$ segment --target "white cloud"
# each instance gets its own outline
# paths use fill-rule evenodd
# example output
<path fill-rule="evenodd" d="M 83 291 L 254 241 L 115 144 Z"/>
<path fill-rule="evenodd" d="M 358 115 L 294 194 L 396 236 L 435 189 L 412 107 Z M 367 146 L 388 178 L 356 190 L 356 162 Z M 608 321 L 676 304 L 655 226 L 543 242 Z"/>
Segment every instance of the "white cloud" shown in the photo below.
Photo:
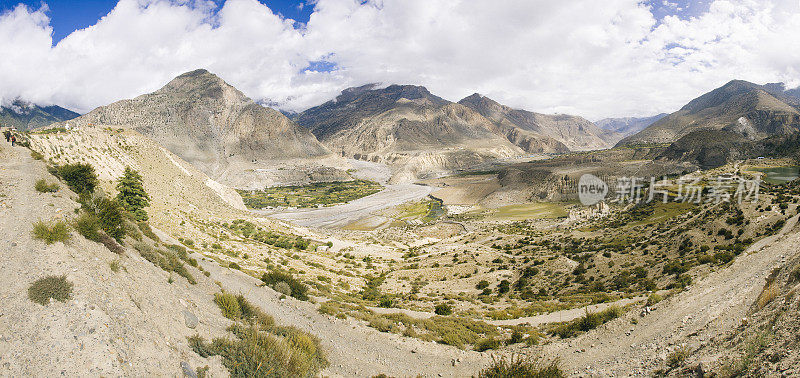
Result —
<path fill-rule="evenodd" d="M 716 0 L 704 15 L 683 20 L 669 16 L 657 23 L 648 7 L 637 0 L 577 0 L 566 2 L 519 0 L 372 0 L 364 4 L 359 0 L 318 0 L 309 22 L 301 31 L 256 0 L 228 0 L 221 10 L 206 2 L 172 2 L 165 0 L 122 0 L 111 13 L 89 28 L 74 32 L 53 48 L 46 12 L 19 7 L 0 17 L 0 51 L 6 52 L 0 61 L 0 99 L 5 101 L 18 96 L 37 102 L 56 103 L 84 111 L 103 104 L 155 90 L 181 72 L 200 67 L 208 68 L 253 98 L 278 103 L 287 110 L 300 110 L 332 98 L 344 87 L 373 82 L 422 84 L 437 94 L 454 101 L 477 91 L 510 105 L 537 111 L 575 113 L 594 119 L 607 116 L 644 115 L 676 109 L 692 98 L 737 77 L 757 82 L 782 81 L 800 85 L 800 7 L 796 0 Z M 332 61 L 338 68 L 331 72 L 302 71 L 310 61 Z"/>

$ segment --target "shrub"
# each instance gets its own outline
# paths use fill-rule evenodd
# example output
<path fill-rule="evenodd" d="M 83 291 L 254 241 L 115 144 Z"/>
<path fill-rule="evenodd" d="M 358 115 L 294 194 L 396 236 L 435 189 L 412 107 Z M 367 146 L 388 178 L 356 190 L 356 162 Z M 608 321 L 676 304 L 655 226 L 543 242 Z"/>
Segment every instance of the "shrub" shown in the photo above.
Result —
<path fill-rule="evenodd" d="M 288 283 L 282 281 L 273 285 L 273 289 L 279 293 L 280 293 L 284 295 L 291 296 L 292 291 Z"/>
<path fill-rule="evenodd" d="M 663 300 L 662 296 L 656 293 L 651 293 L 648 297 L 646 304 L 647 306 L 651 306 Z"/>
<path fill-rule="evenodd" d="M 483 352 L 487 350 L 498 349 L 500 346 L 500 340 L 493 338 L 485 338 L 480 340 L 475 344 L 474 348 L 476 351 Z"/>
<path fill-rule="evenodd" d="M 668 355 L 666 362 L 667 366 L 671 368 L 675 368 L 681 366 L 684 362 L 691 354 L 688 348 L 684 347 L 680 347 Z"/>
<path fill-rule="evenodd" d="M 28 290 L 28 296 L 31 301 L 43 305 L 48 305 L 50 298 L 52 298 L 61 302 L 66 302 L 70 297 L 72 292 L 73 284 L 67 280 L 65 275 L 60 276 L 49 276 L 40 279 L 31 284 Z"/>
<path fill-rule="evenodd" d="M 435 314 L 445 316 L 452 314 L 452 307 L 446 304 L 440 304 L 436 305 L 434 310 Z"/>
<path fill-rule="evenodd" d="M 59 185 L 56 183 L 50 184 L 49 185 L 45 179 L 38 179 L 35 184 L 35 188 L 38 192 L 43 193 L 57 192 L 59 189 Z"/>
<path fill-rule="evenodd" d="M 116 242 L 116 240 L 101 231 L 98 235 L 98 242 L 102 244 L 108 249 L 112 252 L 120 255 L 124 253 L 124 248 L 120 244 Z"/>
<path fill-rule="evenodd" d="M 379 303 L 379 307 L 385 308 L 389 308 L 393 307 L 393 302 L 392 298 L 388 297 L 382 297 Z"/>
<path fill-rule="evenodd" d="M 44 156 L 40 153 L 35 151 L 31 151 L 30 155 L 33 159 L 38 160 L 44 160 Z"/>
<path fill-rule="evenodd" d="M 99 220 L 96 215 L 88 212 L 83 212 L 79 217 L 75 219 L 73 226 L 77 232 L 89 240 L 95 241 L 99 241 L 100 237 L 100 224 Z"/>
<path fill-rule="evenodd" d="M 160 242 L 161 241 L 159 237 L 155 234 L 149 224 L 145 221 L 139 221 L 138 226 L 141 232 L 147 237 L 156 242 Z M 181 246 L 184 250 L 185 252 L 185 248 Z"/>
<path fill-rule="evenodd" d="M 218 306 L 222 312 L 223 316 L 229 319 L 234 320 L 239 320 L 242 316 L 242 312 L 237 299 L 233 294 L 223 293 L 215 294 L 214 301 Z"/>
<path fill-rule="evenodd" d="M 140 254 L 144 258 L 153 264 L 168 272 L 174 272 L 187 279 L 190 284 L 196 284 L 196 281 L 183 264 L 182 262 L 174 252 L 154 248 L 147 244 L 142 242 L 137 242 L 132 245 Z"/>
<path fill-rule="evenodd" d="M 214 300 L 227 318 L 245 323 L 236 323 L 227 329 L 234 334 L 235 339 L 225 338 L 217 338 L 208 343 L 199 335 L 188 337 L 190 347 L 203 358 L 220 354 L 224 366 L 228 369 L 231 376 L 238 377 L 309 377 L 314 376 L 327 365 L 327 361 L 321 349 L 318 339 L 294 327 L 276 326 L 273 318 L 257 307 L 251 304 L 241 295 L 223 293 L 216 294 Z"/>
<path fill-rule="evenodd" d="M 291 296 L 300 300 L 308 300 L 308 287 L 298 280 L 294 278 L 291 274 L 275 270 L 263 274 L 261 280 L 267 285 L 274 289 L 278 283 L 283 282 L 287 284 L 291 290 Z"/>
<path fill-rule="evenodd" d="M 206 343 L 199 335 L 189 338 L 189 346 L 202 357 L 208 357 L 214 355 L 222 355 L 222 362 L 232 377 L 309 377 L 314 376 L 328 364 L 319 344 L 319 340 L 312 336 L 290 327 L 286 327 L 275 330 L 261 330 L 252 326 L 236 325 L 230 326 L 228 330 L 234 334 L 235 338 L 214 338 L 211 343 Z"/>
<path fill-rule="evenodd" d="M 33 237 L 36 239 L 42 240 L 48 245 L 57 242 L 65 242 L 69 240 L 70 236 L 69 229 L 66 223 L 62 221 L 56 221 L 48 224 L 38 220 L 33 226 Z"/>
<path fill-rule="evenodd" d="M 510 358 L 502 357 L 498 359 L 493 358 L 492 364 L 485 369 L 479 372 L 478 377 L 481 378 L 559 378 L 567 376 L 561 370 L 558 365 L 558 361 L 545 362 L 539 359 L 533 359 L 526 357 L 512 355 Z"/>
<path fill-rule="evenodd" d="M 57 170 L 58 176 L 62 178 L 72 190 L 78 194 L 89 193 L 93 192 L 98 182 L 94 168 L 90 164 L 82 163 L 77 163 L 73 164 L 69 164 L 58 167 Z"/>
<path fill-rule="evenodd" d="M 556 325 L 555 327 L 550 330 L 550 333 L 557 335 L 561 338 L 567 338 L 575 336 L 581 333 L 589 331 L 596 328 L 601 325 L 622 315 L 623 311 L 619 306 L 612 306 L 598 313 L 586 311 L 584 316 L 574 320 Z"/>
<path fill-rule="evenodd" d="M 123 209 L 116 201 L 105 198 L 100 201 L 97 213 L 101 227 L 109 236 L 120 242 L 125 235 L 125 230 L 123 224 Z"/>

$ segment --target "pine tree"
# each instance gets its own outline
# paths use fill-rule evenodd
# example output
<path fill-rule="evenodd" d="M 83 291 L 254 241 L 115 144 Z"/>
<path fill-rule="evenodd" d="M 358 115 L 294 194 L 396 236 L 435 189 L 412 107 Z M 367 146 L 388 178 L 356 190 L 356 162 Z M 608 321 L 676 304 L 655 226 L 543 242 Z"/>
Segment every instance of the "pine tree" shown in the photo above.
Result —
<path fill-rule="evenodd" d="M 134 215 L 135 218 L 141 221 L 145 221 L 149 218 L 143 207 L 148 207 L 150 198 L 144 188 L 141 175 L 135 170 L 126 166 L 124 173 L 118 180 L 116 188 L 119 192 L 117 196 L 117 200 L 123 207 L 127 211 Z"/>

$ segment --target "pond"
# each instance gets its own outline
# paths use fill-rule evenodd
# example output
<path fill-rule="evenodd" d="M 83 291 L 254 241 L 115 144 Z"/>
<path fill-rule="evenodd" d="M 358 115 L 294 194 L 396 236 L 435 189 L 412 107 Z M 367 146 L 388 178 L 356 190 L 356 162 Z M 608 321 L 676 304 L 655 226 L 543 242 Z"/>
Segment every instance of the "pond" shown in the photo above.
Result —
<path fill-rule="evenodd" d="M 765 174 L 762 178 L 764 182 L 772 184 L 782 184 L 797 179 L 800 175 L 800 167 L 794 166 L 789 167 L 781 167 L 759 168 L 753 168 L 750 170 L 764 173 Z"/>

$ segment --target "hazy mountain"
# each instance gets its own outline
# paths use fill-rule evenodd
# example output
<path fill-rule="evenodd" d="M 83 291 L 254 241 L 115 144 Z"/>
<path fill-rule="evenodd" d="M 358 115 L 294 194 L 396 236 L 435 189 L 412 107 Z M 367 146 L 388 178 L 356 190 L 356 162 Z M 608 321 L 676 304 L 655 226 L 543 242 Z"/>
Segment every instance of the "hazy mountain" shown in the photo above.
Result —
<path fill-rule="evenodd" d="M 625 137 L 636 133 L 644 129 L 667 115 L 666 112 L 648 117 L 633 117 L 611 118 L 607 118 L 594 122 L 600 128 L 618 133 Z"/>
<path fill-rule="evenodd" d="M 620 141 L 619 145 L 642 143 L 671 143 L 695 131 L 706 129 L 727 130 L 741 135 L 751 140 L 758 140 L 771 135 L 792 133 L 800 129 L 800 112 L 791 97 L 771 86 L 763 86 L 740 80 L 734 80 L 691 101 L 678 111 L 663 118 L 641 131 Z"/>
<path fill-rule="evenodd" d="M 544 152 L 564 152 L 559 143 L 572 151 L 600 149 L 607 148 L 618 140 L 613 133 L 606 132 L 582 117 L 561 114 L 549 115 L 511 108 L 477 93 L 462 99 L 459 103 L 476 111 L 497 125 L 501 133 L 508 135 L 509 130 L 519 129 L 525 131 L 529 136 L 538 138 L 541 145 L 554 150 Z"/>
<path fill-rule="evenodd" d="M 69 120 L 80 116 L 80 114 L 56 105 L 46 106 L 43 107 L 32 103 L 20 100 L 16 100 L 7 106 L 0 106 L 0 125 L 5 126 L 10 126 L 23 131 L 49 125 L 53 123 Z"/>
<path fill-rule="evenodd" d="M 174 79 L 158 91 L 98 108 L 74 121 L 83 124 L 128 126 L 153 139 L 172 152 L 216 179 L 240 171 L 250 171 L 265 161 L 316 157 L 329 154 L 328 150 L 318 142 L 313 135 L 290 120 L 279 111 L 257 104 L 238 90 L 208 71 L 201 69 L 183 74 Z"/>

